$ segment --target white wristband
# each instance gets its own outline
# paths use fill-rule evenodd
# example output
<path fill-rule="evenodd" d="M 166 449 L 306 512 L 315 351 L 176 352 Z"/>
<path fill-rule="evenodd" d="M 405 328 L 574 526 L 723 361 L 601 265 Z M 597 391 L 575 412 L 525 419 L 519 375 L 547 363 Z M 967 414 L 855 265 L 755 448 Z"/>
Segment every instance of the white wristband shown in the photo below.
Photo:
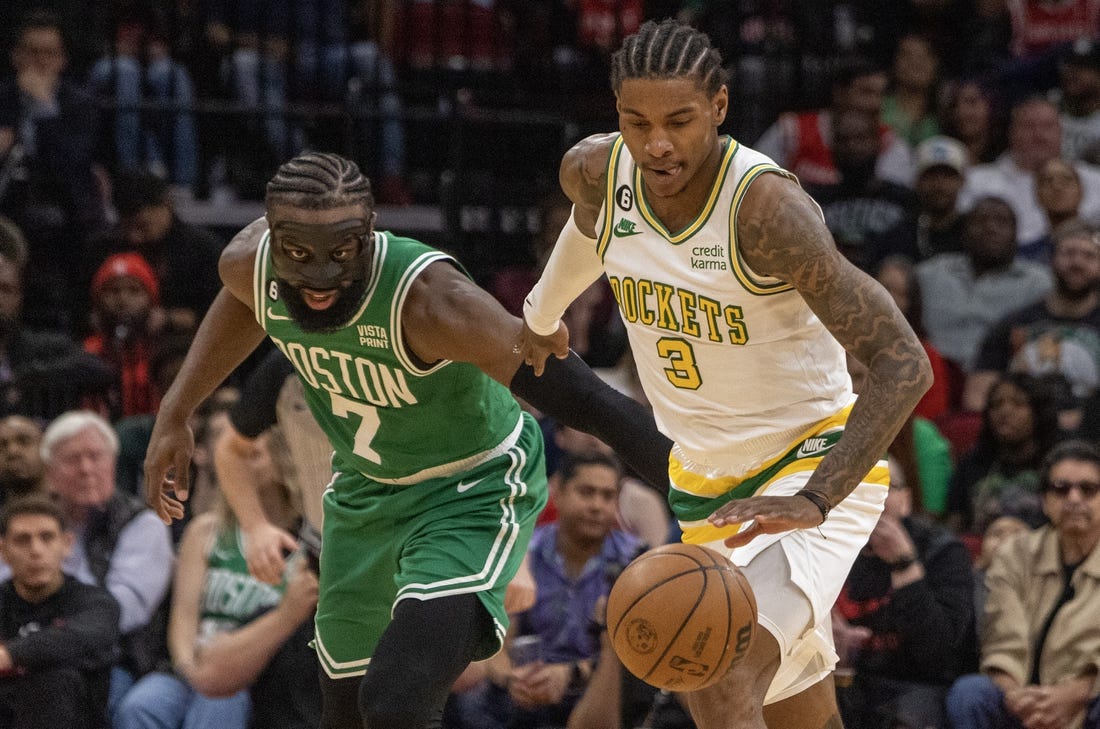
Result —
<path fill-rule="evenodd" d="M 557 331 L 566 308 L 603 274 L 603 263 L 597 252 L 597 240 L 586 236 L 577 226 L 571 213 L 559 236 L 540 279 L 525 298 L 523 310 L 525 322 L 530 330 L 539 336 L 549 336 Z"/>
<path fill-rule="evenodd" d="M 536 285 L 524 300 L 523 309 L 523 317 L 527 326 L 531 331 L 540 336 L 548 336 L 554 334 L 559 328 L 562 322 L 560 316 L 549 319 L 540 319 L 538 312 L 538 307 L 533 299 L 536 295 L 536 289 L 539 287 Z"/>

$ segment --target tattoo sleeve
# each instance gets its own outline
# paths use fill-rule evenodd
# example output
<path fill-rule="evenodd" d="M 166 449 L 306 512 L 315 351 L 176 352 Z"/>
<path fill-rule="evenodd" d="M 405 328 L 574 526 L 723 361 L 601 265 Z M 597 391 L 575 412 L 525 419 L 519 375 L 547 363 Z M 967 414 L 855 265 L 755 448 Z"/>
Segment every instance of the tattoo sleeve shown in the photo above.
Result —
<path fill-rule="evenodd" d="M 763 175 L 754 184 L 738 215 L 738 239 L 742 254 L 755 271 L 789 281 L 842 346 L 869 369 L 868 377 L 838 445 L 825 457 L 806 487 L 826 494 L 834 506 L 847 496 L 882 456 L 932 381 L 931 369 L 921 344 L 888 293 L 877 282 L 845 260 L 837 250 L 814 202 L 792 182 L 775 175 Z"/>
<path fill-rule="evenodd" d="M 588 226 L 593 226 L 604 201 L 606 187 L 607 165 L 614 139 L 614 135 L 593 135 L 582 140 L 569 150 L 563 159 L 559 173 L 562 189 L 575 205 L 575 217 L 582 230 L 589 234 Z"/>

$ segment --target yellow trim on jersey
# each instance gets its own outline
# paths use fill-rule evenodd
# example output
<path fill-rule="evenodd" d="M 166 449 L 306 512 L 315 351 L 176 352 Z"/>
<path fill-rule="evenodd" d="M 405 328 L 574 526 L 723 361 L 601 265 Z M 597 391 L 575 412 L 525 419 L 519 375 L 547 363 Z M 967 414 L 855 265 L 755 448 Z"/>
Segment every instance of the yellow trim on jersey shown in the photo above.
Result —
<path fill-rule="evenodd" d="M 740 148 L 739 142 L 729 138 L 718 173 L 706 202 L 696 219 L 676 235 L 671 234 L 652 212 L 645 198 L 643 179 L 636 162 L 633 175 L 633 183 L 639 211 L 643 217 L 656 232 L 673 244 L 681 243 L 704 226 L 713 212 L 716 202 L 720 195 L 734 156 Z"/>
<path fill-rule="evenodd" d="M 597 249 L 598 256 L 603 260 L 608 246 L 611 240 L 617 202 L 615 198 L 615 186 L 617 175 L 617 169 L 624 143 L 621 133 L 614 142 L 609 157 L 607 171 L 607 185 L 605 193 L 605 216 L 603 228 L 600 233 Z"/>
<path fill-rule="evenodd" d="M 704 520 L 692 522 L 681 522 L 682 542 L 692 544 L 705 544 L 730 538 L 738 533 L 742 527 L 743 523 L 717 527 Z M 814 470 L 821 459 L 817 458 L 798 461 L 783 469 L 758 490 L 756 495 L 765 495 L 768 488 L 780 479 L 794 473 Z M 886 460 L 880 460 L 862 480 L 861 483 L 869 483 L 889 488 L 889 471 Z"/>
<path fill-rule="evenodd" d="M 741 258 L 737 237 L 737 215 L 745 194 L 750 184 L 762 174 L 770 172 L 780 174 L 797 182 L 794 175 L 773 164 L 761 163 L 749 169 L 742 177 L 735 191 L 730 211 L 729 229 L 731 238 L 730 255 L 731 266 L 738 280 L 749 293 L 760 295 L 768 295 L 793 290 L 793 285 L 782 281 L 764 282 L 756 279 L 748 270 Z"/>
<path fill-rule="evenodd" d="M 732 476 L 713 479 L 686 470 L 674 453 L 670 455 L 670 478 L 672 488 L 695 496 L 707 498 L 720 496 L 733 490 L 740 484 L 755 477 L 789 456 L 790 451 L 808 438 L 842 430 L 847 422 L 852 406 L 849 405 L 836 413 L 816 423 L 791 441 L 779 454 L 751 472 L 739 477 Z M 797 460 L 791 465 L 812 461 L 814 468 L 823 456 L 809 457 Z M 788 465 L 781 472 L 790 473 Z"/>
<path fill-rule="evenodd" d="M 744 523 L 733 524 L 720 527 L 715 526 L 704 520 L 689 522 L 679 522 L 682 534 L 681 541 L 690 544 L 703 544 L 726 539 L 733 536 L 739 532 Z M 817 457 L 793 462 L 779 472 L 771 479 L 760 487 L 753 495 L 764 495 L 768 488 L 781 478 L 797 472 L 813 471 L 821 461 L 822 457 Z"/>

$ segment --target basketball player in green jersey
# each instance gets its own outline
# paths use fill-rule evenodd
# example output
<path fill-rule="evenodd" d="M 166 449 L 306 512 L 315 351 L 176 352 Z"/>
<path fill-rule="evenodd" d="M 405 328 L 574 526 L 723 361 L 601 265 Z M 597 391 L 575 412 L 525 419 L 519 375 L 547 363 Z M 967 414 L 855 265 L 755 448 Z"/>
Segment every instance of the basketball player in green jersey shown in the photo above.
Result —
<path fill-rule="evenodd" d="M 645 24 L 613 55 L 611 84 L 616 97 L 620 133 L 582 139 L 563 159 L 559 179 L 575 206 L 542 276 L 525 303 L 525 360 L 537 369 L 567 353 L 568 334 L 559 319 L 569 302 L 606 271 L 624 320 L 642 385 L 663 431 L 671 437 L 669 502 L 683 529 L 683 540 L 723 550 L 745 573 L 756 594 L 760 628 L 749 656 L 716 685 L 687 695 L 694 720 L 700 729 L 817 729 L 841 726 L 830 674 L 836 660 L 828 615 L 851 565 L 881 513 L 889 474 L 880 458 L 932 380 L 930 367 L 917 339 L 884 289 L 840 256 L 817 207 L 792 176 L 763 155 L 717 133 L 730 103 L 721 58 L 704 34 L 672 20 Z M 870 368 L 867 386 L 856 401 L 845 366 L 845 349 Z"/>
<path fill-rule="evenodd" d="M 335 155 L 308 153 L 283 164 L 267 186 L 266 216 L 243 229 L 224 251 L 219 265 L 224 287 L 204 319 L 178 376 L 161 403 L 145 462 L 147 499 L 165 521 L 182 517 L 193 436 L 186 422 L 195 408 L 267 335 L 285 353 L 302 379 L 308 406 L 334 447 L 332 480 L 324 498 L 315 645 L 323 669 L 324 727 L 424 727 L 438 721 L 450 687 L 468 663 L 497 652 L 508 623 L 502 596 L 522 559 L 537 515 L 546 501 L 546 476 L 540 430 L 508 390 L 569 425 L 594 433 L 616 448 L 642 475 L 665 484 L 670 442 L 657 432 L 646 409 L 605 385 L 573 355 L 537 379 L 518 354 L 522 324 L 466 276 L 450 257 L 417 242 L 374 229 L 374 203 L 369 183 L 354 163 Z"/>

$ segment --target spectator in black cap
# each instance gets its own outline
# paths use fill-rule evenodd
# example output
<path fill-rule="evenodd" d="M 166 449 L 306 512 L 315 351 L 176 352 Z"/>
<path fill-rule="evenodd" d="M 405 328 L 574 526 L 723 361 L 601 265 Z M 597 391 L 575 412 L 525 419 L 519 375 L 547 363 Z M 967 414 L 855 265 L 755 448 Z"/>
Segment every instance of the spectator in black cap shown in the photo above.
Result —
<path fill-rule="evenodd" d="M 118 223 L 101 236 L 97 236 L 89 243 L 83 290 L 87 297 L 91 279 L 97 269 L 112 253 L 137 252 L 149 262 L 157 276 L 161 294 L 161 302 L 167 314 L 169 327 L 181 331 L 193 330 L 220 289 L 220 282 L 217 275 L 217 261 L 224 243 L 207 230 L 183 222 L 175 213 L 167 182 L 153 174 L 142 171 L 128 171 L 119 174 L 114 181 L 112 200 L 118 216 Z"/>
<path fill-rule="evenodd" d="M 914 187 L 918 204 L 917 229 L 915 237 L 915 254 L 902 250 L 897 252 L 909 254 L 919 261 L 944 252 L 961 252 L 963 248 L 963 218 L 957 208 L 957 201 L 969 164 L 968 150 L 962 142 L 952 137 L 937 135 L 923 141 L 916 148 L 914 156 L 916 179 Z"/>
<path fill-rule="evenodd" d="M 1062 120 L 1063 134 L 1062 153 L 1068 159 L 1077 159 L 1096 164 L 1100 161 L 1100 40 L 1083 38 L 1070 46 L 1059 64 L 1060 115 Z"/>

